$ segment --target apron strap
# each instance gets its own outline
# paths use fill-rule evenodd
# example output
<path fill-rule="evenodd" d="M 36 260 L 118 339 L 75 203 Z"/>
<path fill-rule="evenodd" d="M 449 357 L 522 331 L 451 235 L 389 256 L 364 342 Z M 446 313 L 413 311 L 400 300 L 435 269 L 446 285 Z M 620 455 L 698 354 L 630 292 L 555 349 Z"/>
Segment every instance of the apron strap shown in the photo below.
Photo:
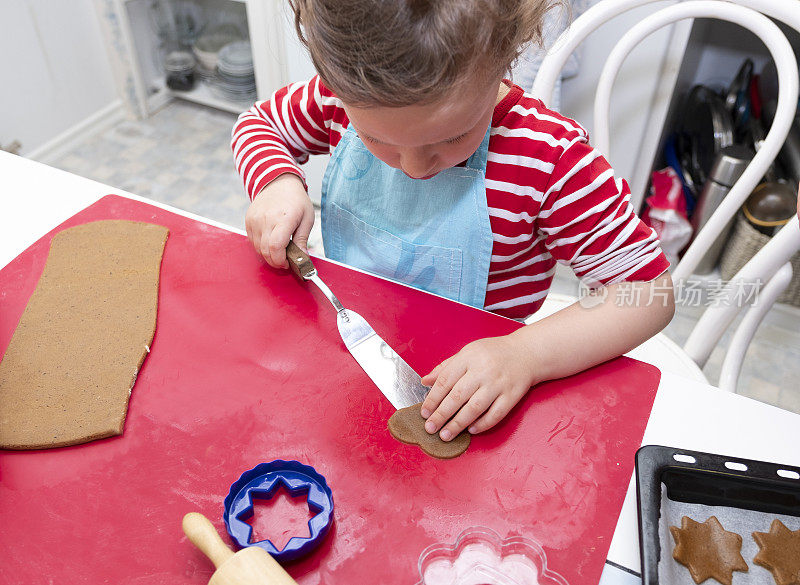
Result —
<path fill-rule="evenodd" d="M 490 124 L 481 143 L 475 152 L 468 159 L 465 164 L 466 167 L 477 170 L 484 171 L 487 163 L 488 145 L 492 128 Z"/>

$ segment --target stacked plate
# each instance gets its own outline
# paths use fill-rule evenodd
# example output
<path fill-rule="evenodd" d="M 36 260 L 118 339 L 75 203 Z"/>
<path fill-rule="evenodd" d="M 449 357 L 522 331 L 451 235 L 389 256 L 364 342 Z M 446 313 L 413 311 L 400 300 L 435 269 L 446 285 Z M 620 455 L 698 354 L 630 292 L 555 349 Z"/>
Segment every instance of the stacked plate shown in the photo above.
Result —
<path fill-rule="evenodd" d="M 232 25 L 220 25 L 203 31 L 193 46 L 193 51 L 198 63 L 197 72 L 205 79 L 209 79 L 214 76 L 218 62 L 218 53 L 224 46 L 233 42 L 242 40 L 242 35 L 238 29 Z"/>
<path fill-rule="evenodd" d="M 249 41 L 235 41 L 224 46 L 217 54 L 217 76 L 213 86 L 225 98 L 233 101 L 244 102 L 256 100 L 256 87 L 251 46 Z"/>

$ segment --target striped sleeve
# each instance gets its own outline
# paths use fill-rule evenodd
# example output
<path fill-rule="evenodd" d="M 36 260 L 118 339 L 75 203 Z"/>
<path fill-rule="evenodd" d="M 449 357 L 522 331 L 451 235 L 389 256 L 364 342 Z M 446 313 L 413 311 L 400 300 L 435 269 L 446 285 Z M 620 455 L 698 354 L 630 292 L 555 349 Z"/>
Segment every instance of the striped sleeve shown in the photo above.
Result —
<path fill-rule="evenodd" d="M 240 115 L 233 128 L 231 143 L 235 165 L 244 183 L 245 189 L 251 200 L 272 180 L 284 173 L 292 173 L 304 180 L 304 175 L 298 165 L 307 161 L 310 154 L 328 154 L 338 142 L 347 124 L 346 115 L 339 99 L 315 77 L 306 82 L 294 83 L 278 90 L 268 99 L 254 104 L 251 108 Z"/>
<path fill-rule="evenodd" d="M 572 141 L 557 161 L 542 197 L 538 220 L 538 229 L 544 237 L 544 244 L 554 259 L 569 265 L 586 284 L 593 287 L 625 281 L 651 281 L 668 269 L 669 263 L 660 248 L 655 232 L 641 221 L 635 213 L 630 202 L 630 190 L 626 181 L 616 177 L 613 170 L 605 158 L 588 144 L 584 131 L 577 140 Z"/>

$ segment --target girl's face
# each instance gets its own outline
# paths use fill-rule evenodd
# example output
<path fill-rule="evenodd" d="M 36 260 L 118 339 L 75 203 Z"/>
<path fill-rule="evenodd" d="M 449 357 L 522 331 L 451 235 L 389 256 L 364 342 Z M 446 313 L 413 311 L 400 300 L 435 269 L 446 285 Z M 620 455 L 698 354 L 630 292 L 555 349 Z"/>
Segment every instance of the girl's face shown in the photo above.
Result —
<path fill-rule="evenodd" d="M 489 126 L 494 108 L 499 99 L 498 89 L 500 78 L 466 86 L 473 88 L 468 92 L 454 92 L 431 104 L 400 107 L 388 107 L 378 106 L 364 108 L 344 105 L 349 120 L 367 148 L 377 157 L 387 164 L 402 171 L 408 176 L 415 179 L 428 179 L 445 169 L 452 167 L 468 159 L 476 150 L 482 141 Z M 503 84 L 500 89 L 504 93 L 508 90 Z"/>

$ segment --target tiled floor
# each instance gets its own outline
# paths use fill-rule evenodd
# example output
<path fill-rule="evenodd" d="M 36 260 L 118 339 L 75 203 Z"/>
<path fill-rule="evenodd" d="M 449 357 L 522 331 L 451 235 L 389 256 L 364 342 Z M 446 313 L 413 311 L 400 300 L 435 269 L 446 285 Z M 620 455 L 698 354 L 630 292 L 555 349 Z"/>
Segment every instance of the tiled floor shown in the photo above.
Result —
<path fill-rule="evenodd" d="M 73 151 L 57 160 L 53 166 L 204 216 L 243 229 L 245 213 L 248 203 L 241 181 L 234 167 L 230 146 L 230 134 L 236 115 L 193 104 L 177 101 L 169 104 L 150 118 L 140 121 L 125 121 L 77 146 Z"/>
<path fill-rule="evenodd" d="M 126 121 L 103 133 L 89 138 L 55 162 L 54 166 L 242 229 L 248 201 L 233 165 L 229 143 L 230 131 L 236 116 L 197 105 L 175 101 L 145 121 Z M 776 305 L 758 331 L 748 351 L 739 384 L 739 393 L 796 412 L 800 412 L 800 309 L 784 305 Z M 664 333 L 679 345 L 684 342 L 703 310 L 703 306 L 678 308 L 676 315 Z M 731 336 L 728 332 L 713 353 L 704 371 L 713 384 L 716 380 Z M 577 294 L 577 282 L 568 271 L 558 270 L 553 288 L 556 293 Z M 321 245 L 317 222 L 310 241 L 313 248 Z"/>

